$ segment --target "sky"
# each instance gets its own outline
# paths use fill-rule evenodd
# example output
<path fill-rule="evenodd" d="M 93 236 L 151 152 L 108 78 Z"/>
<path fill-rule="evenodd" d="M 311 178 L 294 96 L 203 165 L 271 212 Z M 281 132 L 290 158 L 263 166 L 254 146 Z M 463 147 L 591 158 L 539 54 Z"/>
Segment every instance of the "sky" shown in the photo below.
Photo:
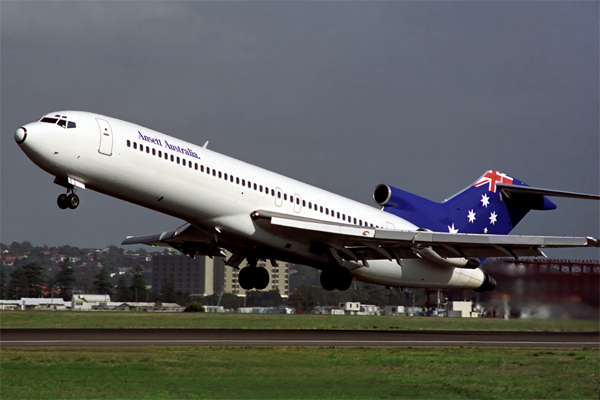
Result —
<path fill-rule="evenodd" d="M 29 241 L 36 245 L 94 247 L 118 244 L 128 235 L 156 234 L 179 226 L 184 222 L 92 191 L 78 191 L 82 203 L 76 211 L 58 209 L 55 198 L 63 191 L 48 174 L 34 165 L 14 143 L 14 130 L 52 111 L 71 109 L 94 112 L 125 120 L 201 145 L 208 140 L 211 149 L 371 205 L 373 188 L 382 182 L 436 201 L 444 200 L 475 181 L 485 170 L 496 169 L 536 187 L 598 194 L 600 190 L 599 95 L 599 2 L 465 2 L 362 1 L 292 2 L 103 2 L 1 1 L 0 10 L 1 242 Z M 556 198 L 557 211 L 531 212 L 512 233 L 525 235 L 600 236 L 599 202 Z M 547 250 L 552 258 L 598 259 L 598 249 Z"/>

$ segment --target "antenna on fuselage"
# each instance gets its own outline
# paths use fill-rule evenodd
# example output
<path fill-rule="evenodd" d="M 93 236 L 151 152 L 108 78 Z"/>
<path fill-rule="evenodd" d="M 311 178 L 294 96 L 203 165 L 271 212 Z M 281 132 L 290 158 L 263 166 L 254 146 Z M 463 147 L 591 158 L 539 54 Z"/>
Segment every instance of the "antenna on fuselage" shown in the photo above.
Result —
<path fill-rule="evenodd" d="M 209 141 L 206 141 L 204 145 L 202 146 L 205 150 L 207 148 Z"/>

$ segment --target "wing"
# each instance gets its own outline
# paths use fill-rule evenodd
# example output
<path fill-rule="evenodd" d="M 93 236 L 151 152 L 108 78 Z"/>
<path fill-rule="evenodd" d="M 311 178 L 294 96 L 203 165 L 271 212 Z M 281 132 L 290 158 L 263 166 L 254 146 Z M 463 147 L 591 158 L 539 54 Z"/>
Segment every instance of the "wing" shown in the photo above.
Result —
<path fill-rule="evenodd" d="M 513 235 L 465 234 L 442 233 L 438 232 L 390 230 L 327 222 L 260 210 L 252 213 L 252 217 L 265 228 L 291 238 L 307 240 L 314 244 L 334 248 L 342 258 L 349 260 L 394 259 L 423 257 L 460 258 L 503 257 L 508 256 L 519 257 L 544 256 L 542 248 L 600 247 L 598 239 L 588 237 L 519 236 Z"/>
<path fill-rule="evenodd" d="M 158 234 L 137 237 L 129 236 L 121 243 L 122 245 L 143 244 L 153 246 L 157 246 L 172 247 L 180 251 L 185 254 L 192 256 L 196 254 L 200 255 L 215 256 L 226 256 L 216 244 L 214 236 L 188 223 L 172 231 L 168 231 Z"/>

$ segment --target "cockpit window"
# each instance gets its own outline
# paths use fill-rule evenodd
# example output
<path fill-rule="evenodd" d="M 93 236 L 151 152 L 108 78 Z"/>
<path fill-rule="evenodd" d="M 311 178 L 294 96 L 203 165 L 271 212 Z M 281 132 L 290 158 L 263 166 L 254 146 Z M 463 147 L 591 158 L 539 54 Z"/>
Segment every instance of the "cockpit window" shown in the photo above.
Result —
<path fill-rule="evenodd" d="M 47 117 L 43 117 L 40 121 L 40 122 L 47 123 L 56 124 L 64 128 L 76 128 L 76 123 L 72 121 L 67 121 L 65 116 L 60 117 L 62 116 L 56 115 L 60 118 Z"/>

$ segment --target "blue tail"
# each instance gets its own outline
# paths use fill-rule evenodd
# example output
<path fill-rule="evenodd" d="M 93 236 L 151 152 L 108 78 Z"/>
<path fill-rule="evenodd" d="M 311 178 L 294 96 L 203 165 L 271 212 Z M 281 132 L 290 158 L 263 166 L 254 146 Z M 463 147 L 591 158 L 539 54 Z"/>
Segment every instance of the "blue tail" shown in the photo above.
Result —
<path fill-rule="evenodd" d="M 374 191 L 374 200 L 383 206 L 384 211 L 394 214 L 420 227 L 439 232 L 468 233 L 508 234 L 530 210 L 548 210 L 555 209 L 556 205 L 544 196 L 537 194 L 521 194 L 513 193 L 509 195 L 502 194 L 496 184 L 501 183 L 525 186 L 529 186 L 521 181 L 496 171 L 489 170 L 470 186 L 442 203 L 437 203 L 421 197 L 387 185 L 379 185 Z"/>

